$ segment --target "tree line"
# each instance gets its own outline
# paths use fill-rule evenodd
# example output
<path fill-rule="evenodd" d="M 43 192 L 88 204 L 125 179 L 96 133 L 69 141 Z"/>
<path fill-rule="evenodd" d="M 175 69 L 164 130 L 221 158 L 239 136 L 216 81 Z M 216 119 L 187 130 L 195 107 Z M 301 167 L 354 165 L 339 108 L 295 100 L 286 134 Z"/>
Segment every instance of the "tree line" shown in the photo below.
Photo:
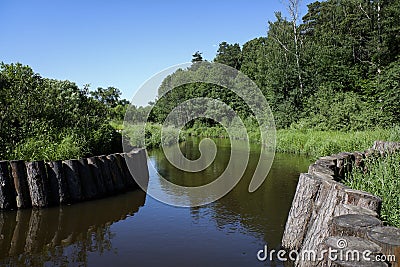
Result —
<path fill-rule="evenodd" d="M 273 111 L 277 128 L 311 128 L 321 130 L 362 130 L 380 127 L 385 128 L 400 124 L 400 0 L 329 0 L 321 2 L 317 1 L 308 5 L 308 11 L 299 24 L 298 0 L 288 0 L 289 19 L 284 17 L 277 11 L 275 21 L 269 23 L 266 37 L 261 37 L 248 41 L 243 46 L 221 42 L 213 62 L 225 64 L 241 71 L 253 80 L 262 91 Z M 158 100 L 150 115 L 150 120 L 157 123 L 162 123 L 166 116 L 177 104 L 194 97 L 211 97 L 218 98 L 237 110 L 245 118 L 251 117 L 251 113 L 240 98 L 227 90 L 215 86 L 195 83 L 178 87 Z M 197 62 L 206 62 L 199 51 L 193 55 L 192 66 L 184 70 L 179 70 L 165 78 L 159 90 L 160 96 L 169 87 L 183 79 L 185 75 L 198 76 L 204 75 L 203 67 L 196 68 Z M 213 123 L 204 119 L 201 123 Z"/>
<path fill-rule="evenodd" d="M 109 121 L 113 119 L 123 120 L 128 101 L 120 99 L 121 92 L 116 88 L 112 87 L 104 88 L 99 87 L 94 91 L 89 91 L 89 84 L 79 88 L 74 82 L 43 78 L 28 66 L 20 64 L 10 64 L 0 63 L 0 159 L 24 159 L 29 160 L 42 159 L 51 160 L 82 157 L 87 155 L 104 154 L 121 150 L 121 136 L 110 126 Z"/>

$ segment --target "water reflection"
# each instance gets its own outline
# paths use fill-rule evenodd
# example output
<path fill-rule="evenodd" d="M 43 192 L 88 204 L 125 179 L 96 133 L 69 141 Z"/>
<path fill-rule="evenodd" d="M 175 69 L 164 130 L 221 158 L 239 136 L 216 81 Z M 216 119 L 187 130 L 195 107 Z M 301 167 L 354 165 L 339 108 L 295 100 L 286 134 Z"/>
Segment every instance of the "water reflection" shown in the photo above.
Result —
<path fill-rule="evenodd" d="M 145 202 L 145 192 L 138 190 L 115 197 L 72 205 L 40 210 L 20 210 L 0 213 L 0 265 L 23 266 L 42 266 L 46 264 L 52 266 L 81 265 L 87 265 L 88 253 L 95 252 L 101 255 L 105 252 L 113 249 L 112 240 L 115 234 L 109 229 L 113 223 L 134 215 Z"/>
<path fill-rule="evenodd" d="M 211 223 L 214 222 L 217 228 L 231 232 L 243 232 L 264 240 L 271 247 L 279 247 L 285 224 L 297 183 L 299 173 L 304 171 L 310 162 L 306 158 L 294 155 L 276 154 L 274 162 L 267 178 L 259 189 L 253 193 L 248 193 L 248 187 L 256 167 L 260 153 L 259 145 L 252 145 L 249 157 L 249 163 L 242 179 L 226 196 L 213 203 L 199 207 L 190 208 L 191 215 L 195 223 L 200 220 L 208 219 Z M 214 180 L 223 172 L 227 165 L 231 151 L 229 140 L 225 139 L 217 139 L 218 150 L 216 160 L 206 169 L 197 173 L 185 173 L 171 165 L 165 158 L 161 150 L 155 150 L 150 154 L 153 163 L 160 174 L 176 184 L 188 186 L 197 186 Z M 196 159 L 199 155 L 197 138 L 181 144 L 182 153 L 191 159 Z M 234 158 L 234 166 L 244 158 L 248 156 L 247 151 Z M 175 195 L 191 198 L 183 192 L 164 192 L 166 194 Z"/>

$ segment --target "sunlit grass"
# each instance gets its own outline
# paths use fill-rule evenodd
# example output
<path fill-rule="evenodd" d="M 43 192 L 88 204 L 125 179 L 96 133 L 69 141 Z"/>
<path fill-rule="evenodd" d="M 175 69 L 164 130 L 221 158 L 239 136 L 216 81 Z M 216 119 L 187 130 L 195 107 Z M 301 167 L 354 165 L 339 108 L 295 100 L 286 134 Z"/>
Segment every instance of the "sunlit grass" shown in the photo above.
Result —
<path fill-rule="evenodd" d="M 388 224 L 393 226 L 400 227 L 400 152 L 387 155 L 383 157 L 379 155 L 370 156 L 365 161 L 365 169 L 357 168 L 352 171 L 345 180 L 345 184 L 352 188 L 369 192 L 380 197 L 383 201 L 381 213 L 381 219 L 385 221 Z"/>

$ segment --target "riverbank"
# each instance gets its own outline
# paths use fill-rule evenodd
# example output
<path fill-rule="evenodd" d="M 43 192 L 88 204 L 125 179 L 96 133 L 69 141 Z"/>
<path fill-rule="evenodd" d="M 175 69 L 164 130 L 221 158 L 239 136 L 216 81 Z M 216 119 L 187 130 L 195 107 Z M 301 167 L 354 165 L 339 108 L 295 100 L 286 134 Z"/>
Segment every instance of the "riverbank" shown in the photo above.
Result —
<path fill-rule="evenodd" d="M 381 219 L 387 224 L 400 228 L 400 152 L 398 152 L 382 155 L 378 153 L 369 155 L 364 161 L 364 167 L 359 166 L 353 169 L 353 171 L 349 173 L 344 181 L 344 184 L 354 189 L 365 191 L 374 194 L 382 199 Z"/>
<path fill-rule="evenodd" d="M 303 154 L 313 158 L 317 158 L 324 155 L 333 154 L 343 151 L 363 151 L 371 147 L 374 141 L 378 140 L 393 141 L 400 141 L 400 125 L 389 129 L 377 129 L 361 131 L 325 131 L 310 129 L 305 130 L 293 129 L 279 129 L 276 133 L 276 151 L 288 153 Z M 217 126 L 209 127 L 200 125 L 194 128 L 186 129 L 180 132 L 180 139 L 183 140 L 188 136 L 206 137 L 215 138 L 228 138 L 229 136 L 223 127 Z M 145 138 L 147 147 L 158 147 L 161 143 L 161 125 L 155 124 L 149 124 L 146 128 Z M 125 130 L 125 134 L 130 138 L 132 145 L 144 146 L 136 131 L 137 127 L 133 126 Z M 259 135 L 257 127 L 248 125 L 247 130 L 249 141 L 255 143 L 259 143 Z M 178 129 L 168 128 L 167 134 L 164 137 L 163 143 L 167 144 L 171 141 L 174 135 L 178 136 Z M 241 139 L 246 138 L 242 136 L 234 136 L 234 138 Z"/>

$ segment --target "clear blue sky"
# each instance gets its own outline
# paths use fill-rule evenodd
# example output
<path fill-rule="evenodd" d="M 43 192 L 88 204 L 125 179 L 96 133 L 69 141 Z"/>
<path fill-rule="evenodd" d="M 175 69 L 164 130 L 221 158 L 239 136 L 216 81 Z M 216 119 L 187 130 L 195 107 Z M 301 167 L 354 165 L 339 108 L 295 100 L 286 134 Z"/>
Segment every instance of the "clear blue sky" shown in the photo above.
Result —
<path fill-rule="evenodd" d="M 230 0 L 180 1 L 176 0 L 118 1 L 82 1 L 72 0 L 64 1 L 46 0 L 26 1 L 0 0 L 0 16 L 2 24 L 0 36 L 0 60 L 6 63 L 19 62 L 30 66 L 44 77 L 74 81 L 81 87 L 85 84 L 91 84 L 91 88 L 114 86 L 122 90 L 124 98 L 131 99 L 135 91 L 150 77 L 160 71 L 173 65 L 190 61 L 193 53 L 198 50 L 203 52 L 203 57 L 209 60 L 213 59 L 220 42 L 238 43 L 242 45 L 248 40 L 266 35 L 269 20 L 274 21 L 274 11 L 281 11 L 286 15 L 286 9 L 282 0 L 260 0 L 240 1 Z M 301 16 L 306 13 L 306 4 L 314 1 L 302 0 Z"/>

